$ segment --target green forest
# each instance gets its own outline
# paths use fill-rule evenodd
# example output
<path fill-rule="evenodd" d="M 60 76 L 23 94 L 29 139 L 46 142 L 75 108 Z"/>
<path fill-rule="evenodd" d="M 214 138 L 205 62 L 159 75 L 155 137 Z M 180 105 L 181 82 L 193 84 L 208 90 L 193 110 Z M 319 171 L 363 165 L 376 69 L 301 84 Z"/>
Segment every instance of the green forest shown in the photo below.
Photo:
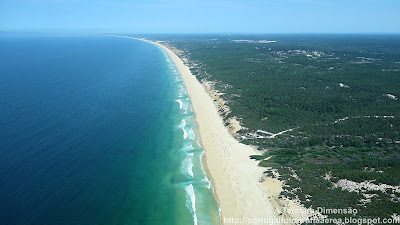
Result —
<path fill-rule="evenodd" d="M 342 179 L 358 182 L 370 181 L 374 184 L 400 185 L 400 82 L 400 35 L 228 35 L 213 35 L 188 35 L 152 36 L 147 38 L 155 40 L 161 40 L 182 51 L 180 57 L 188 59 L 188 66 L 199 81 L 211 81 L 215 83 L 214 88 L 221 92 L 231 111 L 225 118 L 238 117 L 243 127 L 235 136 L 243 143 L 256 146 L 260 151 L 260 155 L 252 157 L 260 162 L 260 166 L 266 167 L 266 174 L 271 169 L 277 169 L 287 186 L 281 194 L 290 198 L 296 194 L 306 207 L 350 207 L 359 209 L 358 217 L 387 217 L 400 212 L 400 193 L 393 191 L 371 191 L 356 193 L 333 187 L 334 183 Z M 371 196 L 368 202 L 361 203 L 367 194 Z M 298 180 L 292 177 L 293 170 L 297 172 Z M 283 131 L 287 131 L 271 138 L 271 133 L 276 134 Z M 328 173 L 332 179 L 328 180 L 323 178 Z"/>

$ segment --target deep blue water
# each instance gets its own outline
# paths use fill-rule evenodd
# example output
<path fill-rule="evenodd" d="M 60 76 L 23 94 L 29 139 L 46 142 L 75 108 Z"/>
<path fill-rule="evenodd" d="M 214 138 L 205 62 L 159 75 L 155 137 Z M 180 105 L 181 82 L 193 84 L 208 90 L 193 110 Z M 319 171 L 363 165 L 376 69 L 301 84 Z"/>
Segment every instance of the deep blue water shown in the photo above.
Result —
<path fill-rule="evenodd" d="M 9 36 L 0 36 L 0 213 L 0 224 L 194 224 L 211 224 L 218 220 L 218 214 L 207 177 L 201 166 L 202 149 L 195 136 L 195 125 L 189 99 L 176 70 L 161 49 L 151 44 L 137 40 L 113 37 L 79 36 Z"/>

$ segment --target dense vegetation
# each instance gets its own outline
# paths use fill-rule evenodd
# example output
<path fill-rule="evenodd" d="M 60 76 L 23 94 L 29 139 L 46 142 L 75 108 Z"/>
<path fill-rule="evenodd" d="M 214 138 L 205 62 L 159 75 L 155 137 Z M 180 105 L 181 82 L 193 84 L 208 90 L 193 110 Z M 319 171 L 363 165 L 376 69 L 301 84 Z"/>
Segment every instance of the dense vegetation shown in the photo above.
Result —
<path fill-rule="evenodd" d="M 187 59 L 193 73 L 201 81 L 207 80 L 215 83 L 214 88 L 224 93 L 221 97 L 227 100 L 231 111 L 226 118 L 235 116 L 239 118 L 244 128 L 238 132 L 237 138 L 244 143 L 255 145 L 263 152 L 263 156 L 255 156 L 262 166 L 278 170 L 281 175 L 280 179 L 288 184 L 283 195 L 290 197 L 298 196 L 305 206 L 338 208 L 351 207 L 360 209 L 358 216 L 387 217 L 400 212 L 399 192 L 390 192 L 372 191 L 361 193 L 351 192 L 334 187 L 335 182 L 345 179 L 359 183 L 368 180 L 375 184 L 400 185 L 400 104 L 400 35 L 220 35 L 186 36 L 150 37 L 159 40 L 166 40 L 168 44 L 183 51 L 182 56 Z M 370 202 L 361 203 L 367 194 L 371 194 Z M 290 130 L 271 138 L 271 134 L 286 130 Z M 298 179 L 293 178 L 293 171 L 297 172 Z M 323 178 L 327 174 L 331 176 L 329 180 Z M 267 42 L 259 40 L 278 41 Z"/>
<path fill-rule="evenodd" d="M 400 197 L 400 193 L 389 189 L 385 192 L 374 190 L 370 190 L 358 193 L 345 191 L 331 185 L 342 179 L 346 179 L 359 183 L 369 180 L 373 180 L 372 184 L 386 184 L 394 186 L 398 186 L 400 182 L 400 178 L 399 174 L 400 168 L 400 147 L 396 146 L 395 148 L 359 148 L 347 147 L 324 148 L 280 149 L 271 149 L 266 155 L 257 158 L 261 160 L 266 157 L 273 156 L 268 160 L 261 161 L 260 165 L 278 170 L 281 175 L 280 179 L 285 180 L 287 185 L 286 192 L 282 194 L 291 198 L 297 195 L 306 207 L 312 206 L 313 208 L 322 207 L 333 209 L 339 209 L 350 207 L 358 211 L 357 216 L 372 218 L 383 217 L 391 215 L 400 212 L 400 205 L 398 201 Z M 366 200 L 368 195 L 370 195 L 369 201 L 363 203 L 361 199 Z M 340 217 L 345 215 L 328 215 L 331 217 Z M 323 179 L 328 175 L 333 176 L 329 179 Z M 267 172 L 271 177 L 272 173 Z"/>

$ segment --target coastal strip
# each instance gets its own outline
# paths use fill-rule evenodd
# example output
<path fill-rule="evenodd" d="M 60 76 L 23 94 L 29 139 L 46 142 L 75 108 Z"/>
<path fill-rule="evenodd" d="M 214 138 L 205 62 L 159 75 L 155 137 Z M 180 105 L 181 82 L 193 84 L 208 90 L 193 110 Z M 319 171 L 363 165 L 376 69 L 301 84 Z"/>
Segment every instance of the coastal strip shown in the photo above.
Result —
<path fill-rule="evenodd" d="M 205 160 L 213 183 L 214 189 L 221 211 L 221 224 L 228 224 L 239 220 L 239 224 L 248 224 L 252 220 L 268 219 L 269 220 L 277 218 L 274 212 L 274 207 L 270 202 L 260 181 L 263 170 L 257 166 L 258 162 L 250 159 L 250 155 L 260 154 L 250 146 L 239 143 L 229 132 L 225 127 L 216 107 L 211 98 L 202 85 L 178 56 L 167 47 L 159 43 L 150 42 L 159 46 L 168 54 L 175 64 L 181 75 L 191 100 L 200 136 L 201 144 L 205 151 Z"/>
<path fill-rule="evenodd" d="M 282 211 L 281 206 L 277 198 L 281 189 L 281 185 L 278 180 L 273 179 L 269 179 L 270 182 L 260 183 L 263 178 L 263 169 L 259 167 L 257 161 L 250 159 L 250 156 L 260 154 L 253 147 L 240 143 L 232 136 L 224 125 L 223 120 L 219 114 L 216 106 L 211 97 L 185 64 L 172 50 L 158 42 L 155 42 L 144 39 L 127 36 L 113 35 L 101 35 L 104 36 L 110 36 L 135 39 L 145 41 L 153 44 L 164 50 L 171 58 L 179 72 L 183 80 L 190 98 L 195 115 L 201 144 L 205 152 L 205 159 L 209 174 L 212 180 L 215 195 L 219 204 L 221 216 L 220 217 L 222 224 L 276 224 L 279 218 L 274 211 Z"/>

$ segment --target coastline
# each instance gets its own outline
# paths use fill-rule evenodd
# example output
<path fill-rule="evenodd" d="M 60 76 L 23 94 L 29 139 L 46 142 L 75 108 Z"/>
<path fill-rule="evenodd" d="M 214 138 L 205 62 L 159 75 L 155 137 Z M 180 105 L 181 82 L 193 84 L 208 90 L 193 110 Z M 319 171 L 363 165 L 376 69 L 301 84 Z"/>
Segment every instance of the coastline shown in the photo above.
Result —
<path fill-rule="evenodd" d="M 221 117 L 218 112 L 217 108 L 212 99 L 206 91 L 201 83 L 191 73 L 189 69 L 175 53 L 165 46 L 159 43 L 145 40 L 160 47 L 168 54 L 175 64 L 181 75 L 191 100 L 200 136 L 200 142 L 205 151 L 205 162 L 214 187 L 214 192 L 221 210 L 221 224 L 227 224 L 239 221 L 237 224 L 248 224 L 250 220 L 265 220 L 278 219 L 274 212 L 275 206 L 270 202 L 261 182 L 263 169 L 258 166 L 258 162 L 250 159 L 250 155 L 260 154 L 250 146 L 239 143 L 229 132 L 224 125 Z"/>
<path fill-rule="evenodd" d="M 167 53 L 174 63 L 180 74 L 185 85 L 188 94 L 190 98 L 198 129 L 200 143 L 205 152 L 204 156 L 205 166 L 213 187 L 214 194 L 220 210 L 220 219 L 221 224 L 299 224 L 314 216 L 321 217 L 319 213 L 311 211 L 303 206 L 297 198 L 293 200 L 280 196 L 284 184 L 276 178 L 265 176 L 264 173 L 268 168 L 259 167 L 257 161 L 250 159 L 250 155 L 259 155 L 260 153 L 252 147 L 241 143 L 233 137 L 230 130 L 224 126 L 223 120 L 218 111 L 217 101 L 213 98 L 208 86 L 199 82 L 182 60 L 175 52 L 160 42 L 149 41 L 143 38 L 137 38 L 128 36 L 114 35 L 100 35 L 103 36 L 110 36 L 141 40 L 157 46 Z"/>
<path fill-rule="evenodd" d="M 157 46 L 167 53 L 174 63 L 180 74 L 185 85 L 188 94 L 190 98 L 198 129 L 200 143 L 205 152 L 204 156 L 205 166 L 212 183 L 214 195 L 219 207 L 221 224 L 299 224 L 311 217 L 325 217 L 319 213 L 304 207 L 298 199 L 289 199 L 280 195 L 284 185 L 279 179 L 266 176 L 264 172 L 270 168 L 259 167 L 257 161 L 250 159 L 250 155 L 260 155 L 259 151 L 252 147 L 241 143 L 232 136 L 230 129 L 224 126 L 223 120 L 218 111 L 218 99 L 213 99 L 209 84 L 204 84 L 200 83 L 176 52 L 159 42 L 151 41 L 141 38 L 117 35 L 99 35 L 102 36 L 110 36 L 141 40 Z"/>

